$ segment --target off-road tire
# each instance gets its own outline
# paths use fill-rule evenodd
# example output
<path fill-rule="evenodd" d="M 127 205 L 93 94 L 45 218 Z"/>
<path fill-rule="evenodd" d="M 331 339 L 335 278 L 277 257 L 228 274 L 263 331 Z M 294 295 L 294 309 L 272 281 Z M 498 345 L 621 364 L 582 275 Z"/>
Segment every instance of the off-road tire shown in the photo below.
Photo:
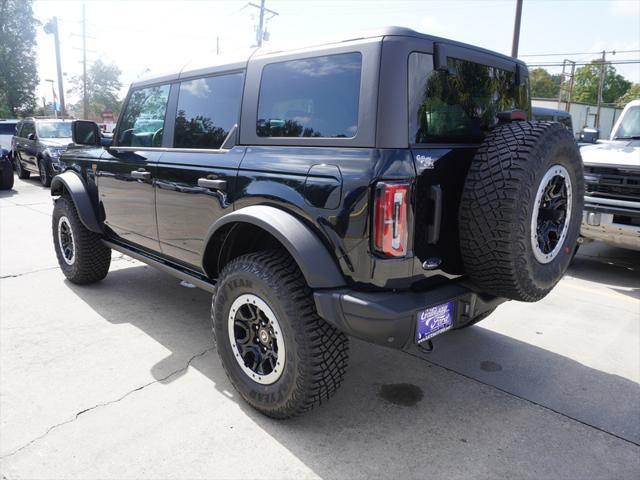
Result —
<path fill-rule="evenodd" d="M 54 245 L 59 265 L 67 279 L 76 284 L 88 284 L 97 282 L 105 278 L 109 270 L 111 258 L 111 249 L 103 245 L 99 235 L 87 229 L 82 223 L 78 215 L 73 201 L 65 195 L 55 201 L 52 220 L 52 229 Z M 71 264 L 65 260 L 61 247 L 59 236 L 60 221 L 62 217 L 66 217 L 72 233 L 72 240 L 75 256 Z"/>
<path fill-rule="evenodd" d="M 477 151 L 466 178 L 459 209 L 459 226 L 461 254 L 467 275 L 483 292 L 520 301 L 536 301 L 544 297 L 563 276 L 571 260 L 579 231 L 583 201 L 584 182 L 582 162 L 578 148 L 570 132 L 561 124 L 553 122 L 512 122 L 498 127 L 488 135 Z M 565 237 L 558 254 L 549 263 L 542 263 L 536 259 L 532 242 L 532 220 L 536 195 L 544 176 L 556 164 L 566 169 L 572 185 L 571 212 Z"/>
<path fill-rule="evenodd" d="M 12 163 L 3 161 L 5 160 L 0 160 L 5 163 L 1 171 L 0 178 L 0 190 L 9 190 L 13 188 L 14 182 L 14 176 Z"/>
<path fill-rule="evenodd" d="M 287 418 L 311 409 L 328 400 L 336 391 L 342 382 L 348 359 L 348 338 L 318 316 L 313 299 L 313 295 L 297 265 L 286 251 L 272 250 L 249 254 L 236 258 L 226 265 L 220 275 L 212 305 L 212 315 L 218 354 L 230 381 L 246 402 L 265 415 L 275 418 Z M 229 320 L 231 305 L 243 294 L 253 294 L 266 302 L 275 315 L 282 330 L 286 352 L 284 369 L 276 381 L 268 385 L 260 384 L 249 377 L 236 361 L 229 336 Z"/>
<path fill-rule="evenodd" d="M 20 158 L 16 155 L 14 155 L 15 163 L 16 167 L 16 171 L 19 179 L 29 179 L 31 174 L 31 173 L 22 166 Z"/>
<path fill-rule="evenodd" d="M 52 179 L 52 176 L 50 172 L 50 168 L 48 166 L 48 162 L 44 158 L 40 158 L 38 161 L 39 176 L 41 183 L 44 187 L 50 187 Z"/>
<path fill-rule="evenodd" d="M 496 309 L 497 308 L 494 308 L 477 316 L 470 320 L 465 323 L 461 323 L 454 326 L 453 329 L 456 330 L 463 329 L 474 325 L 485 319 L 491 315 Z"/>

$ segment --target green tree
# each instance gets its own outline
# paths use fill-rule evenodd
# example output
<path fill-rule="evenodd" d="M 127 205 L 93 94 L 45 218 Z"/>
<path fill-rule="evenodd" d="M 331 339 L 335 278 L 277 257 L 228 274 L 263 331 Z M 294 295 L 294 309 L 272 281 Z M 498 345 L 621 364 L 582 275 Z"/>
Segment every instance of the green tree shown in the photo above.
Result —
<path fill-rule="evenodd" d="M 36 100 L 35 91 L 38 81 L 36 62 L 36 28 L 40 23 L 33 17 L 32 0 L 0 0 L 0 117 L 5 116 L 13 117 L 18 115 L 31 113 L 36 108 Z"/>
<path fill-rule="evenodd" d="M 557 98 L 559 93 L 560 85 L 560 75 L 558 74 L 553 75 L 543 68 L 537 68 L 530 70 L 529 75 L 531 90 L 531 96 L 541 98 Z"/>
<path fill-rule="evenodd" d="M 597 104 L 598 85 L 600 76 L 600 60 L 594 60 L 589 64 L 584 66 L 576 70 L 574 80 L 573 101 L 590 104 Z M 622 76 L 616 73 L 616 69 L 611 65 L 606 65 L 603 87 L 602 101 L 606 104 L 614 104 L 633 84 Z"/>
<path fill-rule="evenodd" d="M 640 84 L 633 84 L 627 91 L 627 92 L 618 98 L 616 104 L 617 107 L 622 108 L 631 101 L 640 99 Z"/>
<path fill-rule="evenodd" d="M 105 110 L 111 110 L 117 116 L 121 110 L 122 101 L 119 97 L 120 89 L 122 88 L 122 84 L 119 79 L 121 72 L 117 66 L 111 64 L 107 64 L 99 59 L 87 69 L 87 83 L 88 111 L 89 115 L 98 116 Z M 71 78 L 70 83 L 71 87 L 68 93 L 78 96 L 80 100 L 73 108 L 74 111 L 83 112 L 83 77 L 80 75 Z"/>

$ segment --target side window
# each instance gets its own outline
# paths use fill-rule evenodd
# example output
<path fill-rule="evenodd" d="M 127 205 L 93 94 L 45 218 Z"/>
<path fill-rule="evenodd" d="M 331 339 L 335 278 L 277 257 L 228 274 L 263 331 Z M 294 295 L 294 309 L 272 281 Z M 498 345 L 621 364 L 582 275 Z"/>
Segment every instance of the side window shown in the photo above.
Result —
<path fill-rule="evenodd" d="M 170 85 L 162 85 L 136 90 L 131 94 L 118 130 L 118 146 L 161 147 L 162 139 Z"/>
<path fill-rule="evenodd" d="M 567 129 L 573 133 L 572 119 L 568 116 L 562 116 L 558 117 L 558 122 L 564 125 Z"/>
<path fill-rule="evenodd" d="M 35 134 L 35 124 L 31 122 L 25 122 L 22 127 L 20 135 L 23 138 L 27 138 L 31 133 Z"/>
<path fill-rule="evenodd" d="M 361 53 L 356 52 L 303 59 L 265 65 L 262 74 L 258 104 L 257 135 L 263 137 L 319 137 L 350 138 L 356 135 L 358 124 L 358 112 L 362 59 Z"/>
<path fill-rule="evenodd" d="M 175 127 L 174 147 L 181 148 L 219 149 L 231 129 L 238 121 L 242 93 L 243 73 L 237 73 L 181 82 L 180 86 Z"/>

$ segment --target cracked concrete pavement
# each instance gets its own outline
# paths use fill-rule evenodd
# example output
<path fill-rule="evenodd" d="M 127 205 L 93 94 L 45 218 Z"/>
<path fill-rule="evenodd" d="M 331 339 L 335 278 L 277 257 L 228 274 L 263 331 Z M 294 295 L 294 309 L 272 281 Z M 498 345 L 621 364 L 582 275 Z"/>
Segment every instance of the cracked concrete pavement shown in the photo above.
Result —
<path fill-rule="evenodd" d="M 217 357 L 210 333 L 208 293 L 180 286 L 179 281 L 122 255 L 114 255 L 110 275 L 100 284 L 81 287 L 68 283 L 59 271 L 51 243 L 49 191 L 33 181 L 16 180 L 15 190 L 0 193 L 0 473 L 7 478 L 413 478 L 428 476 L 452 478 L 637 478 L 640 466 L 640 254 L 594 245 L 581 250 L 567 277 L 544 301 L 533 305 L 510 302 L 480 325 L 435 339 L 435 352 L 425 359 L 353 341 L 350 366 L 344 385 L 332 401 L 313 412 L 289 421 L 275 421 L 259 415 L 240 400 L 227 379 Z"/>

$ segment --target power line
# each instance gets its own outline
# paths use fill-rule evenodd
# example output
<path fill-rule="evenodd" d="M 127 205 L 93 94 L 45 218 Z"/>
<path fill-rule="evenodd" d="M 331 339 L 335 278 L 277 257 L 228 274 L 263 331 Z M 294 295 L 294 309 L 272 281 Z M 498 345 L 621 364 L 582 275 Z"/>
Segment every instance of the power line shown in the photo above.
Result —
<path fill-rule="evenodd" d="M 542 67 L 563 66 L 563 63 L 549 62 L 544 62 L 542 63 L 527 63 L 528 67 Z M 617 65 L 640 64 L 640 60 L 622 60 L 618 61 L 606 61 L 605 64 Z M 575 65 L 578 66 L 594 65 L 598 65 L 602 62 L 599 60 L 595 60 L 590 62 L 576 62 Z"/>
<path fill-rule="evenodd" d="M 519 57 L 535 57 L 558 56 L 563 56 L 586 55 L 601 55 L 602 51 L 597 52 L 584 52 L 562 53 L 556 53 L 534 54 L 529 54 L 519 55 Z M 606 51 L 607 54 L 630 53 L 635 53 L 640 52 L 640 50 L 612 50 L 610 51 Z"/>

